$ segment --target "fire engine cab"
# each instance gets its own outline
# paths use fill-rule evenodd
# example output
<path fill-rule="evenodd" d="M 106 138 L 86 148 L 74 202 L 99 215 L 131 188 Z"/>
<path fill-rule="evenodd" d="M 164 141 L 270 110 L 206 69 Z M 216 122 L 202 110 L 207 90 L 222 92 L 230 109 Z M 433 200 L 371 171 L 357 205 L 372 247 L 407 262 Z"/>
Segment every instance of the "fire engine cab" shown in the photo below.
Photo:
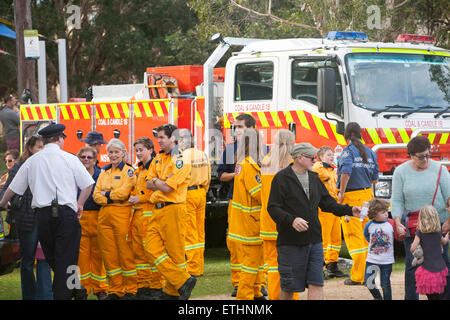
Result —
<path fill-rule="evenodd" d="M 126 88 L 122 86 L 93 86 L 86 102 L 61 103 L 41 105 L 21 105 L 22 140 L 50 121 L 65 123 L 67 128 L 66 150 L 75 153 L 85 144 L 80 141 L 90 129 L 103 132 L 105 139 L 118 137 L 128 145 L 130 160 L 134 164 L 135 158 L 132 142 L 143 135 L 153 139 L 152 128 L 170 122 L 181 128 L 190 129 L 194 134 L 197 147 L 207 153 L 212 163 L 212 175 L 216 174 L 215 165 L 220 158 L 224 145 L 232 141 L 235 117 L 241 113 L 249 113 L 254 116 L 266 142 L 270 146 L 278 129 L 285 128 L 295 132 L 297 142 L 309 142 L 317 147 L 327 145 L 335 149 L 337 155 L 347 143 L 342 135 L 346 123 L 358 122 L 362 129 L 362 141 L 377 153 L 381 179 L 375 187 L 375 196 L 390 198 L 392 173 L 396 167 L 408 159 L 406 145 L 414 135 L 427 135 L 433 147 L 432 158 L 450 166 L 450 106 L 450 51 L 435 46 L 433 37 L 403 34 L 397 37 L 393 43 L 370 42 L 365 33 L 332 31 L 323 39 L 313 38 L 268 40 L 258 39 L 224 38 L 217 34 L 210 40 L 219 44 L 203 66 L 180 66 L 147 68 L 143 83 Z M 228 205 L 219 183 L 211 183 L 208 205 L 211 208 Z M 214 68 L 231 46 L 241 46 L 241 50 L 232 53 L 224 68 Z M 101 165 L 107 162 L 106 149 L 100 153 Z"/>

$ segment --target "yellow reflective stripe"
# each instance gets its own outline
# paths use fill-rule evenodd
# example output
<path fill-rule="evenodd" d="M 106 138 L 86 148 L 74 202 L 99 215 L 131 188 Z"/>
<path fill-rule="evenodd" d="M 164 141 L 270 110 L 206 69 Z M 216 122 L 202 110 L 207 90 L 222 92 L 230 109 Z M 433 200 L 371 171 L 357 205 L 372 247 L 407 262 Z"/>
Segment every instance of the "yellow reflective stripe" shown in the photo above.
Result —
<path fill-rule="evenodd" d="M 55 119 L 56 117 L 56 108 L 57 107 L 53 106 L 48 107 L 50 108 L 50 112 L 51 112 L 52 119 Z"/>
<path fill-rule="evenodd" d="M 230 267 L 232 270 L 240 270 L 241 268 L 241 264 L 231 264 Z"/>
<path fill-rule="evenodd" d="M 148 270 L 146 269 L 150 270 L 151 269 L 151 265 L 149 264 L 136 264 L 136 269 L 139 270 Z"/>
<path fill-rule="evenodd" d="M 101 276 L 91 273 L 91 278 L 97 281 L 103 282 L 106 281 L 106 276 Z"/>
<path fill-rule="evenodd" d="M 74 105 L 70 105 L 70 109 L 72 113 L 73 117 L 73 119 L 78 120 L 80 120 L 80 117 L 76 106 Z"/>
<path fill-rule="evenodd" d="M 274 266 L 276 267 L 269 267 L 268 270 L 269 273 L 278 273 L 278 267 Z"/>
<path fill-rule="evenodd" d="M 278 232 L 272 232 L 262 231 L 261 229 L 260 233 L 260 237 L 263 238 L 263 237 L 266 238 L 275 238 L 275 240 L 278 236 Z"/>
<path fill-rule="evenodd" d="M 368 133 L 371 137 L 374 144 L 381 144 L 382 142 L 378 135 L 378 134 L 375 128 L 368 128 L 366 129 Z"/>
<path fill-rule="evenodd" d="M 90 278 L 91 277 L 91 273 L 89 272 L 90 273 L 83 274 L 79 276 L 80 280 L 85 280 Z"/>
<path fill-rule="evenodd" d="M 122 271 L 122 275 L 125 276 L 132 276 L 137 275 L 137 271 L 135 268 L 134 270 Z"/>
<path fill-rule="evenodd" d="M 369 250 L 368 249 L 367 247 L 363 248 L 362 248 L 349 251 L 350 256 L 357 254 L 363 253 Z"/>
<path fill-rule="evenodd" d="M 311 114 L 312 117 L 319 134 L 324 137 L 328 139 L 329 138 L 327 133 L 323 125 L 322 119 L 318 117 Z"/>
<path fill-rule="evenodd" d="M 40 108 L 39 106 L 43 119 L 47 120 L 50 119 L 45 107 L 41 106 Z"/>
<path fill-rule="evenodd" d="M 274 124 L 277 127 L 282 127 L 281 121 L 279 117 L 277 112 L 275 111 L 270 111 L 270 113 L 272 117 Z"/>
<path fill-rule="evenodd" d="M 294 120 L 290 112 L 291 111 L 286 111 L 284 112 L 287 124 L 288 124 L 292 122 L 294 122 Z"/>
<path fill-rule="evenodd" d="M 129 118 L 129 108 L 127 103 L 123 103 L 121 104 L 123 111 L 123 113 L 125 118 Z"/>
<path fill-rule="evenodd" d="M 30 107 L 30 110 L 32 114 L 33 119 L 35 120 L 39 119 L 39 117 L 37 113 L 36 107 Z"/>
<path fill-rule="evenodd" d="M 68 120 L 69 119 L 69 115 L 67 109 L 67 107 L 65 106 L 60 106 L 60 110 L 64 120 Z"/>
<path fill-rule="evenodd" d="M 347 145 L 347 143 L 343 135 L 337 133 L 336 130 L 336 126 L 335 124 L 330 122 L 331 123 L 329 123 L 338 144 L 343 145 Z"/>
<path fill-rule="evenodd" d="M 83 118 L 86 119 L 90 119 L 90 112 L 88 110 L 87 105 L 84 105 L 84 104 L 80 106 L 81 111 L 83 115 Z"/>
<path fill-rule="evenodd" d="M 258 116 L 260 120 L 262 128 L 263 127 L 269 127 L 269 124 L 264 112 L 257 112 Z"/>
<path fill-rule="evenodd" d="M 117 104 L 113 103 L 112 105 L 111 103 L 111 107 L 114 117 L 115 118 L 121 118 L 120 112 L 119 112 Z"/>
<path fill-rule="evenodd" d="M 162 255 L 158 258 L 155 260 L 154 265 L 156 266 L 158 265 L 166 259 L 170 257 L 166 254 L 164 254 Z"/>
<path fill-rule="evenodd" d="M 110 270 L 106 270 L 106 274 L 109 276 L 113 276 L 121 273 L 122 272 L 121 268 L 117 268 L 119 269 Z"/>
<path fill-rule="evenodd" d="M 149 105 L 149 103 L 145 102 L 143 103 L 142 104 L 147 117 L 153 117 L 153 115 L 151 111 L 151 109 Z"/>
<path fill-rule="evenodd" d="M 259 184 L 253 188 L 249 190 L 250 195 L 252 195 L 261 190 L 261 186 L 262 188 L 261 184 Z"/>
<path fill-rule="evenodd" d="M 100 107 L 104 116 L 105 119 L 109 119 L 110 117 L 110 116 L 107 109 L 106 104 L 100 104 Z"/>
<path fill-rule="evenodd" d="M 23 120 L 27 120 L 26 121 L 30 120 L 29 115 L 28 117 L 28 112 L 25 111 L 27 110 L 23 107 L 22 109 L 21 107 L 21 112 Z"/>
<path fill-rule="evenodd" d="M 439 142 L 439 144 L 447 144 L 448 139 L 449 135 L 449 133 L 443 133 L 441 136 L 441 138 Z"/>
<path fill-rule="evenodd" d="M 224 128 L 230 128 L 231 126 L 231 124 L 228 118 L 228 116 L 226 113 L 224 116 Z"/>
<path fill-rule="evenodd" d="M 196 243 L 198 244 L 188 245 L 190 246 L 185 246 L 185 251 L 197 249 L 206 247 L 205 246 L 205 243 Z"/>
<path fill-rule="evenodd" d="M 137 103 L 132 104 L 134 105 L 134 111 L 135 117 L 140 118 L 142 117 L 142 115 L 139 108 Z"/>
<path fill-rule="evenodd" d="M 176 265 L 180 268 L 186 268 L 186 262 L 179 264 Z"/>
<path fill-rule="evenodd" d="M 164 115 L 161 105 L 159 102 L 155 101 L 156 102 L 153 102 L 158 117 L 163 117 Z"/>
<path fill-rule="evenodd" d="M 246 212 L 256 212 L 261 210 L 261 206 L 250 207 L 244 206 L 238 203 L 234 202 L 232 202 L 232 207 L 240 210 Z"/>
<path fill-rule="evenodd" d="M 363 52 L 375 52 L 396 53 L 401 53 L 416 54 L 435 55 L 446 56 L 450 56 L 450 53 L 446 52 L 437 52 L 419 49 L 409 49 L 389 48 L 369 48 L 365 49 L 352 49 L 351 51 L 352 53 Z"/>
<path fill-rule="evenodd" d="M 258 272 L 258 268 L 254 268 L 242 265 L 241 267 L 241 271 L 244 272 L 248 273 L 255 274 Z"/>
<path fill-rule="evenodd" d="M 403 144 L 404 143 L 408 143 L 410 140 L 410 138 L 406 131 L 406 129 L 402 128 L 398 128 L 398 131 L 402 139 Z"/>
<path fill-rule="evenodd" d="M 389 143 L 393 143 L 391 144 L 397 143 L 397 142 L 393 134 L 391 129 L 389 128 L 384 128 L 382 129 L 385 134 L 386 138 L 387 138 Z"/>
<path fill-rule="evenodd" d="M 141 215 L 146 216 L 152 216 L 153 212 L 154 211 L 143 211 L 143 214 Z"/>
<path fill-rule="evenodd" d="M 309 129 L 307 130 L 311 130 L 311 129 L 305 115 L 303 110 L 297 110 L 296 112 L 301 124 L 303 127 Z"/>
<path fill-rule="evenodd" d="M 257 243 L 262 242 L 262 239 L 258 237 L 249 237 L 241 235 L 234 234 L 229 232 L 228 235 L 229 238 L 234 240 L 246 243 Z"/>
<path fill-rule="evenodd" d="M 431 144 L 435 143 L 434 142 L 434 138 L 435 140 L 436 134 L 434 133 L 430 133 L 429 135 L 428 133 L 428 138 Z"/>

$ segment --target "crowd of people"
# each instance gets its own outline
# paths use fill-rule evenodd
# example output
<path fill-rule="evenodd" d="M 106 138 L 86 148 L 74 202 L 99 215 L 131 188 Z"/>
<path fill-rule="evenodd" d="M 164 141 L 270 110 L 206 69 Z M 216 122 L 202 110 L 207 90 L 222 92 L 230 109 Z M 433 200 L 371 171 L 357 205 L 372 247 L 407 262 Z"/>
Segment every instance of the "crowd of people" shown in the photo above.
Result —
<path fill-rule="evenodd" d="M 372 186 L 378 179 L 377 155 L 361 142 L 361 129 L 357 123 L 348 123 L 344 135 L 347 143 L 335 167 L 333 149 L 327 145 L 318 149 L 307 142 L 295 144 L 295 134 L 285 129 L 278 130 L 272 148 L 266 147 L 252 115 L 240 114 L 235 121 L 235 141 L 225 146 L 217 171 L 218 178 L 229 190 L 227 244 L 230 254 L 232 296 L 240 300 L 299 300 L 299 293 L 308 289 L 308 299 L 323 299 L 324 280 L 335 277 L 345 278 L 343 285 L 366 285 L 374 299 L 392 300 L 390 280 L 394 258 L 394 238 L 404 243 L 406 251 L 405 270 L 405 299 L 417 299 L 421 293 L 430 299 L 448 299 L 448 233 L 450 229 L 450 176 L 447 170 L 431 159 L 429 140 L 421 135 L 408 142 L 409 160 L 394 171 L 391 204 L 392 219 L 388 217 L 389 201 L 374 198 Z M 65 125 L 50 124 L 26 142 L 22 155 L 9 151 L 4 155 L 10 172 L 2 181 L 0 208 L 8 208 L 20 242 L 22 299 L 86 299 L 92 293 L 100 300 L 136 299 L 153 300 L 187 300 L 204 270 L 206 196 L 211 180 L 211 168 L 207 155 L 195 148 L 191 132 L 168 123 L 155 129 L 159 153 L 149 137 L 142 137 L 133 142 L 138 164 L 130 165 L 126 145 L 119 139 L 104 140 L 101 132 L 91 131 L 83 141 L 87 144 L 74 155 L 64 152 Z M 339 269 L 338 264 L 342 233 L 353 264 L 349 276 Z M 412 267 L 412 258 L 419 245 L 424 252 L 424 264 Z M 105 145 L 110 164 L 100 168 L 97 160 L 101 147 Z M 373 278 L 380 274 L 382 292 L 375 286 Z M 36 278 L 33 270 L 36 263 Z"/>

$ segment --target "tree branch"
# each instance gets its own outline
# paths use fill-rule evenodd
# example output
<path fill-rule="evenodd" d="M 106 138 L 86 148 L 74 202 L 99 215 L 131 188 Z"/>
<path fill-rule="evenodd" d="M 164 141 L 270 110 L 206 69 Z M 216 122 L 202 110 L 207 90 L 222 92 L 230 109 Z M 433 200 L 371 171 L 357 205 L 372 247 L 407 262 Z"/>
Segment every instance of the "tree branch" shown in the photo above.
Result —
<path fill-rule="evenodd" d="M 403 2 L 399 4 L 394 6 L 395 9 L 401 7 L 402 6 L 408 2 L 410 1 L 408 0 L 404 0 Z"/>
<path fill-rule="evenodd" d="M 261 13 L 251 9 L 243 6 L 237 3 L 233 0 L 230 0 L 231 4 L 239 8 L 258 16 L 265 17 L 267 17 L 277 22 L 295 26 L 303 28 L 312 29 L 318 30 L 315 27 L 286 20 L 274 15 L 270 13 L 270 6 L 269 9 L 269 13 Z"/>

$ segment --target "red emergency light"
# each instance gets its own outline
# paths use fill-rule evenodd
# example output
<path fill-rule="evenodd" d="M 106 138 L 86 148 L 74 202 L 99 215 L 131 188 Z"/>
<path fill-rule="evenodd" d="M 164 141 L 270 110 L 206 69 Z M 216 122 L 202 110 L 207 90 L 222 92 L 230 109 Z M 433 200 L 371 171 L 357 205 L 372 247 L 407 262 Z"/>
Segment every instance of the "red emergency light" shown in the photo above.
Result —
<path fill-rule="evenodd" d="M 425 43 L 434 44 L 435 40 L 433 36 L 424 35 L 404 34 L 399 34 L 395 40 L 395 42 L 421 43 Z"/>

